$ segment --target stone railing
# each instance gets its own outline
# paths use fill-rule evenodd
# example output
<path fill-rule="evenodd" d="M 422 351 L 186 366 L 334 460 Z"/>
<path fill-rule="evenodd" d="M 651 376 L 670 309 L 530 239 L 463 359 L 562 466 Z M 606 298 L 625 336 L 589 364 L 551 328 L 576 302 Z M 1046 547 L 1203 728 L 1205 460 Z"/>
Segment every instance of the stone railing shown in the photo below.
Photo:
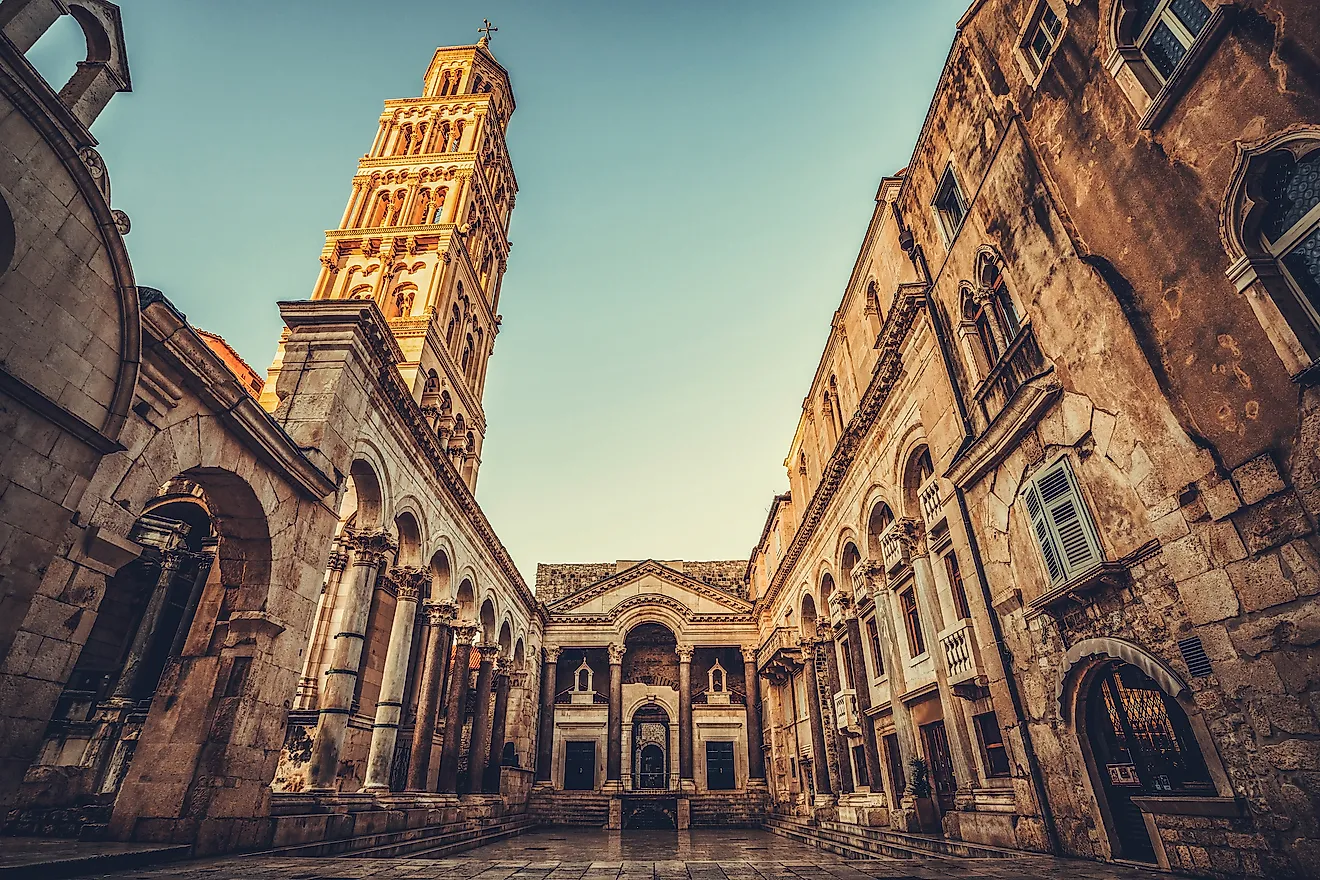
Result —
<path fill-rule="evenodd" d="M 859 715 L 855 689 L 840 690 L 834 697 L 835 723 L 838 730 L 845 732 L 849 731 L 856 732 L 860 730 Z"/>
<path fill-rule="evenodd" d="M 800 636 L 798 630 L 792 627 L 776 627 L 757 650 L 757 668 L 763 670 L 770 665 L 782 665 L 793 666 L 801 664 Z"/>
<path fill-rule="evenodd" d="M 983 673 L 971 620 L 964 619 L 956 622 L 939 633 L 938 638 L 945 657 L 948 673 L 948 682 L 951 687 L 980 683 Z"/>
<path fill-rule="evenodd" d="M 891 573 L 910 561 L 906 544 L 900 539 L 902 525 L 902 521 L 896 520 L 883 530 L 880 536 L 880 543 L 882 562 L 887 573 Z"/>
<path fill-rule="evenodd" d="M 937 477 L 930 477 L 918 490 L 918 498 L 923 517 L 928 526 L 932 526 L 944 519 L 943 507 L 941 503 L 939 481 Z"/>
<path fill-rule="evenodd" d="M 974 396 L 979 406 L 984 422 L 978 427 L 984 431 L 994 420 L 1021 386 L 1045 371 L 1047 364 L 1034 336 L 1031 324 L 1027 322 L 1023 324 L 1018 333 L 998 362 L 975 390 Z"/>

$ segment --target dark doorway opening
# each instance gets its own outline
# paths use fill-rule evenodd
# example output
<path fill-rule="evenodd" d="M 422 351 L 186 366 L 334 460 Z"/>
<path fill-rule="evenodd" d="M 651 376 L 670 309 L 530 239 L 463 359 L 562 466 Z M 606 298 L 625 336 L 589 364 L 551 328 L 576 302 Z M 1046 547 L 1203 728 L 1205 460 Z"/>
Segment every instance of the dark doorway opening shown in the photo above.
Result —
<path fill-rule="evenodd" d="M 594 790 L 596 773 L 596 741 L 568 741 L 566 745 L 566 752 L 564 786 L 565 790 Z"/>
<path fill-rule="evenodd" d="M 625 829 L 650 829 L 677 830 L 677 800 L 673 797 L 625 797 L 623 805 L 623 824 Z"/>
<path fill-rule="evenodd" d="M 706 743 L 706 754 L 707 788 L 711 790 L 733 790 L 735 786 L 733 742 L 729 741 L 712 741 Z"/>
<path fill-rule="evenodd" d="M 1132 802 L 1133 797 L 1169 795 L 1214 796 L 1216 791 L 1183 709 L 1157 683 L 1135 666 L 1115 661 L 1106 665 L 1090 687 L 1086 708 L 1086 730 L 1113 824 L 1113 832 L 1122 858 L 1155 863 L 1155 852 L 1140 809 Z"/>

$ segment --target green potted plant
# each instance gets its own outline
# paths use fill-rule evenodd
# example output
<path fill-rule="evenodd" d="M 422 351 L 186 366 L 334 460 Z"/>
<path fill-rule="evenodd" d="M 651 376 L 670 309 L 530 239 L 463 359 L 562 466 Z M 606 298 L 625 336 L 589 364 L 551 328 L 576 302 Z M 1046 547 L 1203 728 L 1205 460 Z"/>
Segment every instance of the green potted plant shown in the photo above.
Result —
<path fill-rule="evenodd" d="M 929 769 L 927 764 L 922 758 L 913 758 L 909 765 L 911 777 L 907 792 L 915 801 L 918 824 L 921 832 L 934 832 L 939 830 L 940 826 L 939 816 L 932 795 L 932 790 L 929 778 Z"/>

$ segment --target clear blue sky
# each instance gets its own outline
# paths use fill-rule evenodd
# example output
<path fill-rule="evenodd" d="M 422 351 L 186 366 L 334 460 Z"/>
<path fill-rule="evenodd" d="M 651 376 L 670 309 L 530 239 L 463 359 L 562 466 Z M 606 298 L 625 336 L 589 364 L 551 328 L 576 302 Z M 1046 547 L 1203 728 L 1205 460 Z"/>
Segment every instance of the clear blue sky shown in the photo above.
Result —
<path fill-rule="evenodd" d="M 134 92 L 116 97 L 94 128 L 109 167 L 115 204 L 133 220 L 128 243 L 139 283 L 161 288 L 195 325 L 223 334 L 258 371 L 269 366 L 281 326 L 275 301 L 309 296 L 326 230 L 339 222 L 357 160 L 371 144 L 383 99 L 416 95 L 435 46 L 474 43 L 483 16 L 499 26 L 491 48 L 511 74 L 518 106 L 507 133 L 520 189 L 512 221 L 513 248 L 500 302 L 504 319 L 484 394 L 489 425 L 477 496 L 530 583 L 537 562 L 661 558 L 747 558 L 773 495 L 787 487 L 783 463 L 827 330 L 859 248 L 879 180 L 906 164 L 966 0 L 820 2 L 745 0 L 455 2 L 303 0 L 123 0 Z M 73 69 L 68 17 L 34 49 L 34 61 L 51 78 Z"/>

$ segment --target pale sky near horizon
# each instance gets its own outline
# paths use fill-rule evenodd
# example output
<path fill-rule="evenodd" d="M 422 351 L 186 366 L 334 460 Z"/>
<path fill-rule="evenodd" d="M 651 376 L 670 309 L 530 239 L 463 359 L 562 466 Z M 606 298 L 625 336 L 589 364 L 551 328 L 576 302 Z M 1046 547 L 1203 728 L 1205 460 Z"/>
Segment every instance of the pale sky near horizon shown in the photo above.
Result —
<path fill-rule="evenodd" d="M 261 373 L 269 366 L 282 325 L 274 302 L 309 296 L 326 230 L 338 224 L 357 161 L 370 145 L 384 99 L 416 95 L 435 46 L 472 44 L 484 16 L 499 28 L 490 48 L 511 74 L 517 105 L 507 136 L 520 189 L 511 225 L 512 250 L 499 304 L 503 319 L 483 398 L 489 424 L 476 496 L 530 584 L 538 562 L 746 558 L 759 535 L 772 496 L 787 487 L 784 461 L 828 328 L 859 250 L 879 180 L 906 164 L 966 0 L 828 2 L 495 0 L 480 2 L 301 0 L 121 0 L 134 92 L 116 97 L 93 129 L 110 172 L 114 206 L 129 213 L 133 228 L 127 239 L 138 284 L 161 288 L 195 325 L 222 334 Z M 57 87 L 72 69 L 77 27 L 67 15 L 29 56 Z"/>

